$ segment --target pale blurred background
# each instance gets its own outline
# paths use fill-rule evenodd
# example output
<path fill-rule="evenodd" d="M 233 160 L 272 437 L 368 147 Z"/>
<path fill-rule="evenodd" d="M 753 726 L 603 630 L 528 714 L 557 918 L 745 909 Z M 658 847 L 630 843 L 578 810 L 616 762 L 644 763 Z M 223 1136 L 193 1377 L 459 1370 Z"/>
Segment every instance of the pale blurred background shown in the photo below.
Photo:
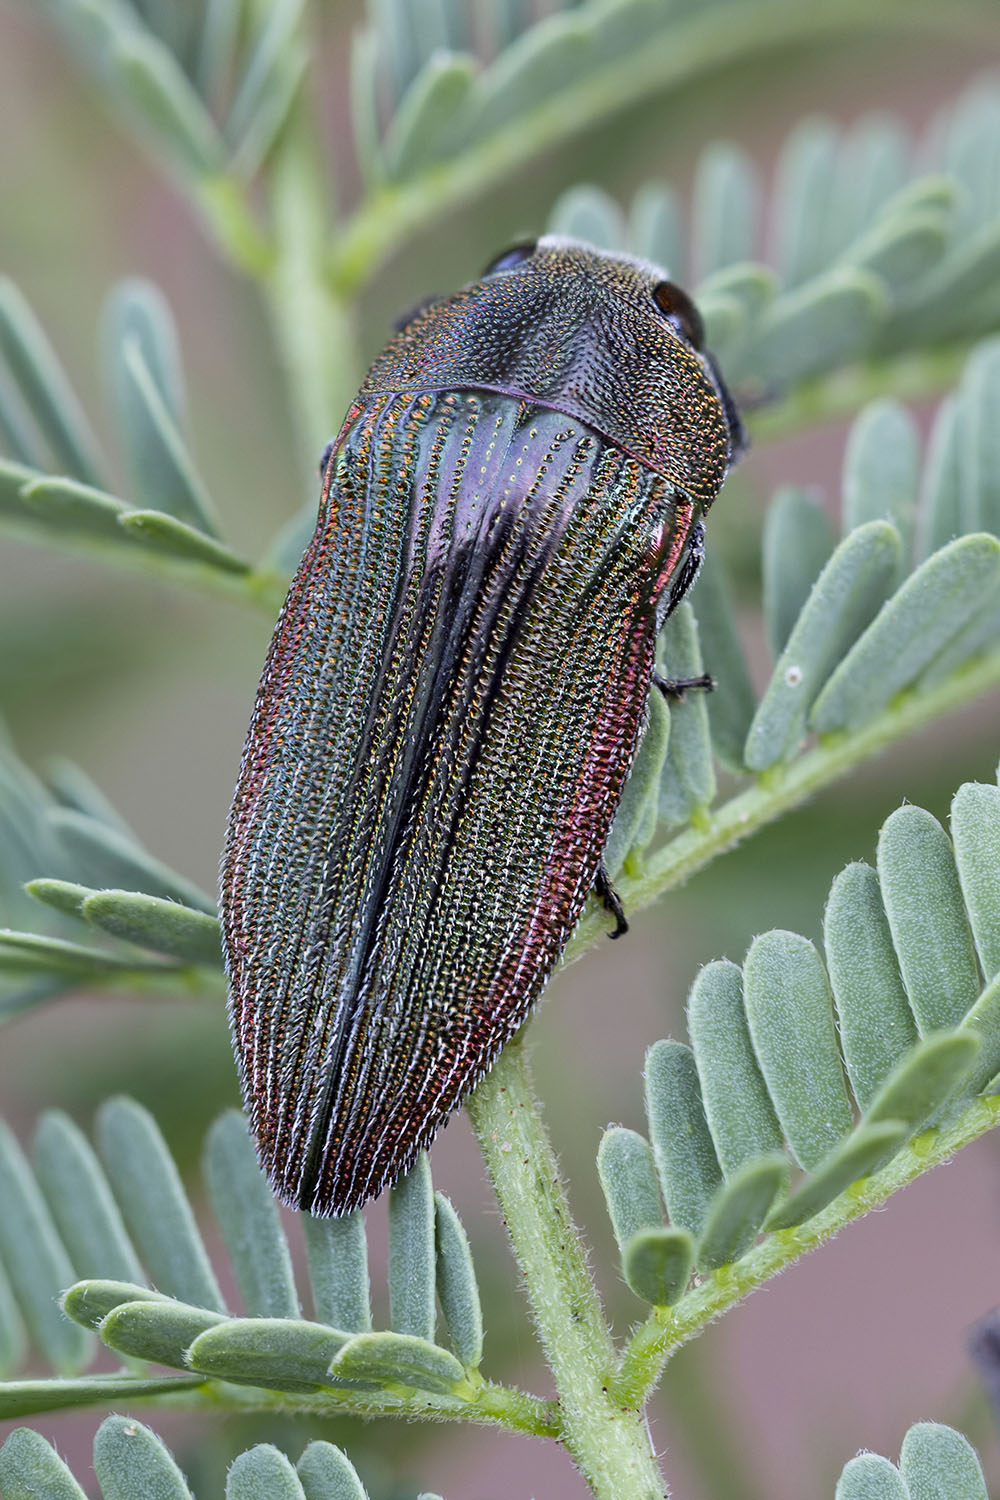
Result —
<path fill-rule="evenodd" d="M 964 1351 L 967 1326 L 1000 1300 L 1000 1141 L 987 1139 L 760 1292 L 677 1358 L 651 1414 L 677 1500 L 831 1500 L 838 1469 L 862 1445 L 894 1455 L 909 1423 L 927 1417 L 961 1424 L 981 1447 L 1000 1494 L 1000 1453 Z M 13 275 L 54 337 L 100 431 L 105 424 L 95 358 L 98 311 L 111 282 L 126 273 L 148 275 L 165 289 L 179 324 L 198 454 L 229 534 L 251 556 L 300 505 L 287 411 L 265 316 L 255 294 L 217 261 L 182 200 L 124 138 L 29 1 L 0 0 L 0 269 Z M 211 889 L 234 773 L 270 625 L 259 615 L 5 539 L 0 557 L 0 704 L 27 761 L 62 752 L 80 761 L 159 856 Z M 700 963 L 722 954 L 740 960 L 755 932 L 778 925 L 819 937 L 824 895 L 843 862 L 872 856 L 878 826 L 903 795 L 942 816 L 962 779 L 993 779 L 1000 743 L 996 699 L 915 738 L 732 854 L 636 922 L 625 943 L 603 945 L 553 983 L 534 1029 L 536 1081 L 598 1263 L 613 1267 L 612 1242 L 593 1164 L 600 1131 L 611 1120 L 642 1128 L 639 1076 L 645 1047 L 665 1034 L 682 1035 L 685 992 Z M 686 189 L 697 148 L 718 136 L 740 140 L 766 170 L 784 133 L 803 113 L 820 110 L 843 122 L 885 105 L 917 125 L 1000 56 L 998 46 L 870 37 L 727 72 L 702 89 L 644 102 L 417 240 L 379 276 L 362 310 L 364 354 L 374 353 L 400 310 L 472 277 L 498 249 L 539 229 L 556 193 L 580 179 L 599 183 L 624 199 L 651 174 Z M 152 1107 L 184 1165 L 194 1169 L 203 1127 L 237 1093 L 223 1013 L 217 1004 L 70 998 L 5 1027 L 0 1048 L 0 1103 L 23 1134 L 41 1107 L 59 1104 L 86 1125 L 100 1098 L 124 1090 Z M 378 1500 L 436 1490 L 449 1500 L 581 1500 L 586 1489 L 556 1448 L 470 1427 L 363 1426 L 346 1420 L 322 1431 L 346 1446 Z M 487 1298 L 487 1373 L 546 1389 L 519 1287 L 464 1118 L 437 1142 L 433 1170 L 467 1221 Z M 777 481 L 821 482 L 835 501 L 843 427 L 760 451 L 711 518 L 709 538 L 752 584 L 764 500 Z M 221 1496 L 225 1462 L 250 1442 L 272 1438 L 296 1456 L 312 1431 L 294 1422 L 204 1419 L 141 1413 L 169 1441 L 202 1500 Z M 319 45 L 313 81 L 345 201 L 353 198 L 345 84 L 347 43 L 359 4 L 314 3 Z M 96 1411 L 37 1420 L 86 1480 Z M 611 1268 L 601 1282 L 621 1332 L 643 1312 Z"/>

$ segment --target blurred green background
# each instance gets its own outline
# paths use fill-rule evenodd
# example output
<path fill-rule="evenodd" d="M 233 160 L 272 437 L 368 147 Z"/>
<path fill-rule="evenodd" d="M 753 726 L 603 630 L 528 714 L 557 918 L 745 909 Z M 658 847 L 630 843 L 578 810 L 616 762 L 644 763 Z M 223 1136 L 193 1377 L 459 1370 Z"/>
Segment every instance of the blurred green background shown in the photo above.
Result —
<path fill-rule="evenodd" d="M 679 1357 L 653 1407 L 654 1435 L 683 1500 L 790 1500 L 832 1494 L 835 1473 L 859 1445 L 894 1453 L 908 1423 L 923 1417 L 966 1422 L 1000 1486 L 1000 1459 L 963 1350 L 965 1326 L 1000 1299 L 1000 1144 L 988 1138 L 751 1300 Z M 182 200 L 123 136 L 31 4 L 0 3 L 0 267 L 19 283 L 55 339 L 99 432 L 105 429 L 95 355 L 100 304 L 115 279 L 138 272 L 163 286 L 179 324 L 197 451 L 227 532 L 252 556 L 302 504 L 282 383 L 266 316 L 254 292 L 218 262 Z M 0 558 L 0 706 L 29 765 L 60 752 L 81 762 L 158 856 L 212 889 L 223 825 L 269 625 L 264 617 L 6 540 Z M 740 960 L 755 932 L 780 925 L 818 938 L 825 892 L 845 860 L 871 857 L 879 824 L 903 795 L 943 817 L 961 780 L 993 778 L 1000 742 L 995 699 L 916 738 L 723 859 L 636 923 L 626 943 L 601 947 L 554 980 L 534 1028 L 536 1076 L 579 1217 L 592 1235 L 604 1290 L 621 1330 L 641 1312 L 618 1278 L 593 1161 L 600 1131 L 609 1121 L 640 1125 L 642 1053 L 656 1037 L 683 1034 L 683 999 L 698 965 L 721 954 Z M 540 229 L 555 195 L 576 181 L 597 182 L 624 199 L 644 177 L 660 176 L 686 191 L 696 150 L 716 137 L 739 139 L 768 171 L 776 144 L 802 114 L 819 110 L 845 122 L 872 108 L 890 107 L 917 126 L 1000 55 L 1000 26 L 992 59 L 977 42 L 890 38 L 779 53 L 661 101 L 647 99 L 409 245 L 374 282 L 362 305 L 362 352 L 375 353 L 396 315 L 428 294 L 469 280 L 498 249 Z M 4 1029 L 0 1065 L 2 1110 L 23 1131 L 41 1107 L 59 1104 L 85 1123 L 106 1094 L 125 1090 L 152 1107 L 182 1161 L 194 1170 L 205 1124 L 237 1094 L 224 1016 L 214 1003 L 79 998 L 47 1006 Z M 585 1494 L 560 1451 L 501 1434 L 462 1428 L 344 1424 L 324 1434 L 344 1443 L 377 1496 L 411 1496 L 423 1486 L 456 1500 Z M 435 1178 L 458 1203 L 472 1236 L 487 1303 L 487 1371 L 545 1389 L 531 1330 L 465 1119 L 452 1124 L 434 1149 Z M 834 427 L 754 453 L 710 519 L 709 544 L 725 553 L 752 601 L 764 501 L 779 480 L 821 484 L 835 501 L 844 428 Z M 311 82 L 340 196 L 354 198 L 346 94 L 347 50 L 358 4 L 314 4 L 316 53 Z M 273 1437 L 297 1454 L 308 1438 L 305 1424 L 226 1420 L 224 1427 L 160 1411 L 151 1418 L 205 1497 L 220 1494 L 225 1461 L 249 1442 Z M 85 1475 L 96 1414 L 80 1413 L 38 1422 Z M 748 601 L 747 639 L 760 634 Z"/>

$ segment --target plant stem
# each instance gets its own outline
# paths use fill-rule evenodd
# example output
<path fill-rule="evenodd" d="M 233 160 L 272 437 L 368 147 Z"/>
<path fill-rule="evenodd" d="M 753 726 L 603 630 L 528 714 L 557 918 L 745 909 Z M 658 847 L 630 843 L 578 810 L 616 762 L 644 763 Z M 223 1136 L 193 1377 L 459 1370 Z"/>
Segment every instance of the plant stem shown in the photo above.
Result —
<path fill-rule="evenodd" d="M 613 1382 L 613 1393 L 621 1402 L 644 1402 L 671 1354 L 700 1330 L 794 1260 L 822 1244 L 846 1224 L 868 1212 L 923 1173 L 947 1160 L 960 1148 L 995 1127 L 1000 1119 L 1000 1095 L 977 1098 L 954 1123 L 943 1129 L 926 1131 L 909 1143 L 883 1170 L 853 1185 L 805 1224 L 773 1234 L 735 1263 L 714 1273 L 671 1308 L 656 1309 L 632 1337 Z"/>
<path fill-rule="evenodd" d="M 323 263 L 330 232 L 330 187 L 318 145 L 300 97 L 275 149 L 268 177 L 276 254 L 265 281 L 274 329 L 288 379 L 302 475 L 308 492 L 318 494 L 317 465 L 325 444 L 336 433 L 360 379 L 353 312 L 346 299 L 334 292 L 324 274 Z"/>
<path fill-rule="evenodd" d="M 520 1265 L 541 1339 L 556 1384 L 562 1440 L 599 1500 L 660 1500 L 668 1492 L 654 1459 L 640 1403 L 622 1403 L 609 1397 L 608 1385 L 617 1357 L 586 1260 L 584 1247 L 573 1220 L 556 1161 L 530 1085 L 522 1040 L 518 1037 L 508 1047 L 466 1104 Z"/>
<path fill-rule="evenodd" d="M 351 1415 L 364 1417 L 401 1416 L 419 1420 L 467 1420 L 533 1436 L 559 1437 L 559 1416 L 552 1403 L 523 1391 L 489 1382 L 484 1384 L 473 1401 L 431 1393 L 327 1391 L 291 1394 L 219 1382 L 186 1374 L 152 1379 L 119 1375 L 13 1381 L 0 1383 L 0 1404 L 6 1417 L 22 1418 L 43 1412 L 112 1401 L 198 1410 L 212 1408 L 228 1411 L 280 1411 L 327 1418 Z"/>
<path fill-rule="evenodd" d="M 981 695 L 1000 683 L 1000 650 L 976 660 L 930 688 L 912 688 L 901 694 L 875 719 L 857 732 L 832 734 L 793 761 L 761 773 L 754 784 L 707 814 L 704 824 L 690 826 L 644 860 L 636 874 L 629 876 L 627 869 L 615 884 L 627 912 L 649 906 L 665 892 L 681 885 L 720 854 L 904 736 Z M 596 908 L 583 917 L 565 951 L 565 962 L 572 962 L 597 941 L 607 929 L 607 917 Z"/>
<path fill-rule="evenodd" d="M 674 23 L 627 52 L 603 64 L 599 55 L 574 84 L 556 91 L 540 105 L 515 116 L 511 123 L 448 161 L 437 163 L 398 187 L 389 186 L 364 201 L 335 246 L 328 269 L 333 284 L 340 294 L 354 294 L 401 244 L 459 204 L 483 194 L 497 182 L 583 130 L 650 95 L 677 88 L 702 75 L 734 63 L 749 64 L 756 56 L 806 42 L 819 42 L 851 31 L 924 31 L 992 40 L 994 17 L 990 7 L 975 0 L 959 0 L 947 8 L 925 0 L 815 0 L 807 6 L 785 0 L 759 0 L 753 6 L 734 0 Z"/>

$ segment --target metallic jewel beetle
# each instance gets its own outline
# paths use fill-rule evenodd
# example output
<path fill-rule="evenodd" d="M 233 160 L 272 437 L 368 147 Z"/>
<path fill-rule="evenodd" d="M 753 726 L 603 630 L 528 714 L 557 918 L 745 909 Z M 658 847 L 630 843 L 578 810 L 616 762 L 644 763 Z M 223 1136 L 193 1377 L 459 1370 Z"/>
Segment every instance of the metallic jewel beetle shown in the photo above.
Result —
<path fill-rule="evenodd" d="M 503 255 L 477 283 L 417 310 L 374 362 L 326 460 L 318 522 L 279 618 L 262 676 L 230 817 L 221 882 L 231 1021 L 248 1112 L 272 1185 L 283 1201 L 321 1215 L 350 1212 L 400 1176 L 495 1059 L 535 1002 L 591 891 L 603 882 L 602 852 L 644 721 L 659 626 L 693 581 L 701 555 L 701 522 L 743 440 L 738 415 L 709 357 L 702 352 L 699 317 L 685 295 L 649 263 L 552 236 Z"/>

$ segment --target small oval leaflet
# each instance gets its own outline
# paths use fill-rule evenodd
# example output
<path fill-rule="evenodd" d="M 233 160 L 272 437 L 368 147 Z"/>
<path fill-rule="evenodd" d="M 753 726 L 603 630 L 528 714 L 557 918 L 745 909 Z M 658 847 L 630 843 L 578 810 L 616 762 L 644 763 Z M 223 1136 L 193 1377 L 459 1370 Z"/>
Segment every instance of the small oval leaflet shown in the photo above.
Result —
<path fill-rule="evenodd" d="M 658 629 L 692 584 L 702 554 L 702 519 L 744 443 L 738 415 L 710 357 L 697 349 L 697 311 L 655 265 L 554 235 L 499 258 L 480 280 L 411 314 L 370 369 L 325 462 L 318 523 L 278 620 L 258 692 L 228 827 L 221 902 L 233 1034 L 251 1126 L 273 1188 L 284 1201 L 319 1215 L 345 1215 L 397 1180 L 489 1067 L 531 1009 L 596 883 L 613 903 L 601 857 L 646 717 Z"/>

